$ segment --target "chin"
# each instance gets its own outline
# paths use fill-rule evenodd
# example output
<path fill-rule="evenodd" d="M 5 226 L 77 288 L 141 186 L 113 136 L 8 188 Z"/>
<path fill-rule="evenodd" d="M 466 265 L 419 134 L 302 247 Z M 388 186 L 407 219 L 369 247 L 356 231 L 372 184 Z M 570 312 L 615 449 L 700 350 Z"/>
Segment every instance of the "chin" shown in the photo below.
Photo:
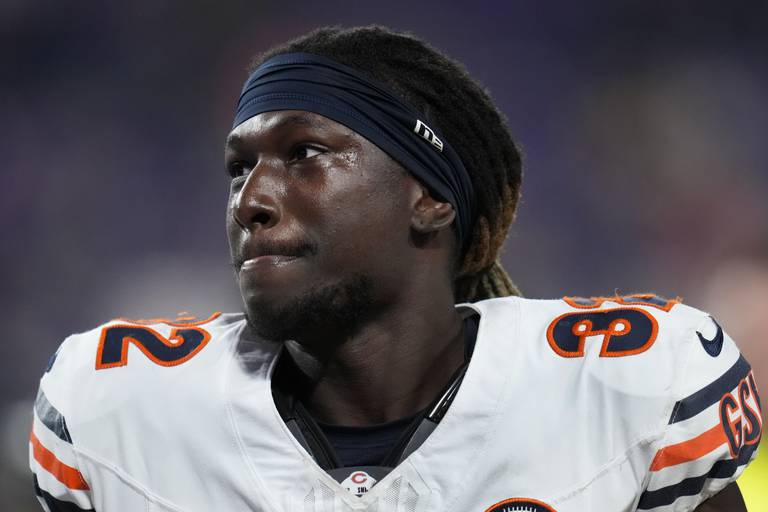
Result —
<path fill-rule="evenodd" d="M 305 346 L 311 346 L 320 343 L 341 343 L 353 335 L 364 320 L 370 316 L 373 303 L 372 281 L 364 275 L 352 275 L 332 284 L 315 285 L 294 295 L 283 297 L 268 297 L 265 293 L 250 294 L 243 290 L 245 310 L 250 327 L 257 336 L 266 340 L 282 342 L 288 340 L 293 340 Z"/>

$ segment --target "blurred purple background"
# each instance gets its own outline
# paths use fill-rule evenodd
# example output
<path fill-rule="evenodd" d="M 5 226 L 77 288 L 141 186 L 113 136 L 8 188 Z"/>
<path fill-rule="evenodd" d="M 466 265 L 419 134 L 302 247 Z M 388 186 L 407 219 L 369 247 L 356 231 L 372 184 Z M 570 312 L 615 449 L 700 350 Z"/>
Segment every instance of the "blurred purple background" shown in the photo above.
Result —
<path fill-rule="evenodd" d="M 67 334 L 88 329 L 114 316 L 155 316 L 239 309 L 239 299 L 229 265 L 224 228 L 224 209 L 228 186 L 223 167 L 223 143 L 250 56 L 321 25 L 378 23 L 416 33 L 466 64 L 471 73 L 488 87 L 525 151 L 524 201 L 504 253 L 505 266 L 528 297 L 549 297 L 653 291 L 714 312 L 768 383 L 768 354 L 762 322 L 768 314 L 768 174 L 766 159 L 768 124 L 768 4 L 761 2 L 475 2 L 458 5 L 434 1 L 381 3 L 237 1 L 70 2 L 3 0 L 0 4 L 0 147 L 3 171 L 0 206 L 2 277 L 1 305 L 6 317 L 0 352 L 0 495 L 4 510 L 36 510 L 26 467 L 26 443 L 30 405 L 47 359 Z"/>

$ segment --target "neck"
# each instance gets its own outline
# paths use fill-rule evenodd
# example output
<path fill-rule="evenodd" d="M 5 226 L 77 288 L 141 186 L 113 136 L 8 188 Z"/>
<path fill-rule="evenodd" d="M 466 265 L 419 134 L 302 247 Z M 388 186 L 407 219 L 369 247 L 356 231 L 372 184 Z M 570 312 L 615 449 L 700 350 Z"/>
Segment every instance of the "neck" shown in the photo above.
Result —
<path fill-rule="evenodd" d="M 463 325 L 461 316 L 454 307 L 452 293 L 415 294 L 428 300 L 399 301 L 356 330 L 355 334 L 328 353 L 318 354 L 306 349 L 308 344 L 289 342 L 285 345 L 299 369 L 308 377 L 311 383 L 303 393 L 304 403 L 317 419 L 325 423 L 361 426 L 387 422 L 411 415 L 427 407 L 447 383 L 464 359 Z"/>

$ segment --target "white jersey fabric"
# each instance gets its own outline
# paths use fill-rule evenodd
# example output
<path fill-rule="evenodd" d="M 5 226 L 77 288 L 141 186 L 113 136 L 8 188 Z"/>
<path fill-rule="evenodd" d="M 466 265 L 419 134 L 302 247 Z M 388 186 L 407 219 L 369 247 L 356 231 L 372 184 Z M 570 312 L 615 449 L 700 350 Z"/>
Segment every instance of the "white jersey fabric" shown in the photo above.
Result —
<path fill-rule="evenodd" d="M 351 494 L 319 467 L 286 428 L 273 402 L 270 380 L 281 345 L 250 339 L 242 314 L 227 314 L 196 322 L 136 322 L 117 320 L 65 340 L 41 380 L 30 441 L 30 462 L 40 500 L 46 510 L 117 512 L 222 511 L 308 512 L 525 511 L 688 511 L 735 479 L 755 455 L 761 432 L 759 401 L 753 374 L 733 342 L 708 315 L 685 305 L 648 296 L 588 299 L 540 300 L 504 298 L 457 306 L 481 314 L 476 344 L 464 381 L 442 422 L 420 447 L 361 498 Z"/>

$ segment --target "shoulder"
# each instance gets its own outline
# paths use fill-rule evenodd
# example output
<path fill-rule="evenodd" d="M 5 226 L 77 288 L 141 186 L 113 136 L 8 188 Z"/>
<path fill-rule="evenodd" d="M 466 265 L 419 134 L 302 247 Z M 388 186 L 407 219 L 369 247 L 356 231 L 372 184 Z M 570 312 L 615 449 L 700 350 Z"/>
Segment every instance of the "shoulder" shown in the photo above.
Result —
<path fill-rule="evenodd" d="M 125 476 L 123 471 L 145 478 L 142 470 L 153 453 L 164 450 L 170 442 L 183 443 L 183 436 L 167 436 L 168 432 L 185 432 L 187 425 L 194 421 L 198 431 L 203 428 L 201 418 L 223 418 L 220 378 L 246 327 L 242 314 L 217 314 L 204 319 L 189 318 L 137 320 L 116 319 L 85 332 L 72 335 L 65 339 L 50 361 L 41 379 L 35 404 L 30 442 L 30 464 L 40 496 L 49 504 L 74 503 L 82 510 L 94 509 L 93 501 L 105 498 L 90 489 L 104 489 Z M 134 485 L 134 492 L 120 491 L 120 499 L 141 494 Z"/>
<path fill-rule="evenodd" d="M 138 319 L 122 318 L 113 319 L 87 331 L 70 335 L 65 339 L 49 362 L 46 374 L 56 367 L 57 373 L 62 373 L 62 367 L 71 370 L 87 367 L 92 370 L 99 370 L 127 365 L 128 361 L 134 359 L 133 352 L 128 350 L 128 346 L 133 346 L 152 362 L 160 366 L 177 366 L 187 361 L 203 350 L 211 340 L 216 340 L 220 349 L 222 340 L 226 345 L 245 324 L 242 314 L 224 314 L 217 312 L 203 319 L 187 316 L 173 319 L 163 318 Z"/>
<path fill-rule="evenodd" d="M 99 403 L 120 402 L 120 398 L 128 399 L 140 389 L 160 386 L 163 382 L 196 372 L 203 371 L 220 360 L 222 355 L 231 352 L 245 325 L 242 314 L 216 314 L 204 319 L 185 317 L 170 319 L 159 318 L 143 320 L 121 318 L 109 321 L 93 329 L 67 337 L 52 357 L 41 379 L 39 395 L 68 417 L 86 418 L 93 414 Z"/>
<path fill-rule="evenodd" d="M 557 389 L 567 384 L 585 392 L 611 398 L 610 405 L 617 411 L 626 412 L 644 424 L 646 432 L 659 432 L 665 428 L 673 413 L 680 417 L 702 407 L 710 406 L 748 377 L 751 370 L 734 342 L 708 313 L 683 304 L 677 299 L 669 300 L 650 294 L 585 298 L 567 297 L 556 300 L 535 300 L 510 297 L 479 302 L 471 306 L 481 312 L 480 337 L 484 335 L 506 345 L 536 370 L 539 384 Z"/>
<path fill-rule="evenodd" d="M 702 329 L 715 335 L 716 325 L 709 314 L 681 303 L 679 299 L 666 299 L 649 293 L 608 297 L 581 297 L 567 296 L 560 299 L 544 300 L 509 297 L 486 300 L 470 305 L 485 315 L 489 330 L 515 317 L 516 329 L 521 335 L 518 343 L 533 343 L 536 347 L 548 350 L 554 355 L 563 358 L 577 359 L 587 357 L 590 353 L 599 358 L 618 358 L 639 355 L 652 350 L 651 354 L 664 352 L 685 350 L 697 336 L 690 335 Z"/>
<path fill-rule="evenodd" d="M 683 393 L 694 392 L 701 383 L 715 380 L 731 367 L 744 368 L 748 367 L 734 342 L 710 314 L 681 303 L 680 299 L 667 299 L 651 294 L 631 295 L 589 298 L 568 296 L 554 300 L 538 300 L 513 297 L 487 300 L 472 305 L 486 317 L 487 329 L 493 331 L 514 318 L 515 330 L 518 334 L 515 344 L 518 349 L 543 352 L 549 360 L 567 364 L 613 365 L 622 367 L 622 375 L 631 376 L 633 368 L 640 372 L 653 369 L 654 378 L 667 379 L 666 388 L 677 386 L 676 392 Z M 687 373 L 687 381 L 681 377 Z"/>
<path fill-rule="evenodd" d="M 752 369 L 724 328 L 709 313 L 646 293 L 641 295 L 585 298 L 567 297 L 557 300 L 533 300 L 518 298 L 494 299 L 471 305 L 482 314 L 480 339 L 484 320 L 487 334 L 523 361 L 526 389 L 537 389 L 537 403 L 549 403 L 557 412 L 552 423 L 567 418 L 572 431 L 584 430 L 584 440 L 594 431 L 606 432 L 620 450 L 631 450 L 638 474 L 645 474 L 639 510 L 673 505 L 688 511 L 738 477 L 746 465 L 755 457 L 762 430 L 760 401 Z M 597 441 L 588 444 L 592 456 L 604 448 L 606 461 L 617 455 Z"/>

